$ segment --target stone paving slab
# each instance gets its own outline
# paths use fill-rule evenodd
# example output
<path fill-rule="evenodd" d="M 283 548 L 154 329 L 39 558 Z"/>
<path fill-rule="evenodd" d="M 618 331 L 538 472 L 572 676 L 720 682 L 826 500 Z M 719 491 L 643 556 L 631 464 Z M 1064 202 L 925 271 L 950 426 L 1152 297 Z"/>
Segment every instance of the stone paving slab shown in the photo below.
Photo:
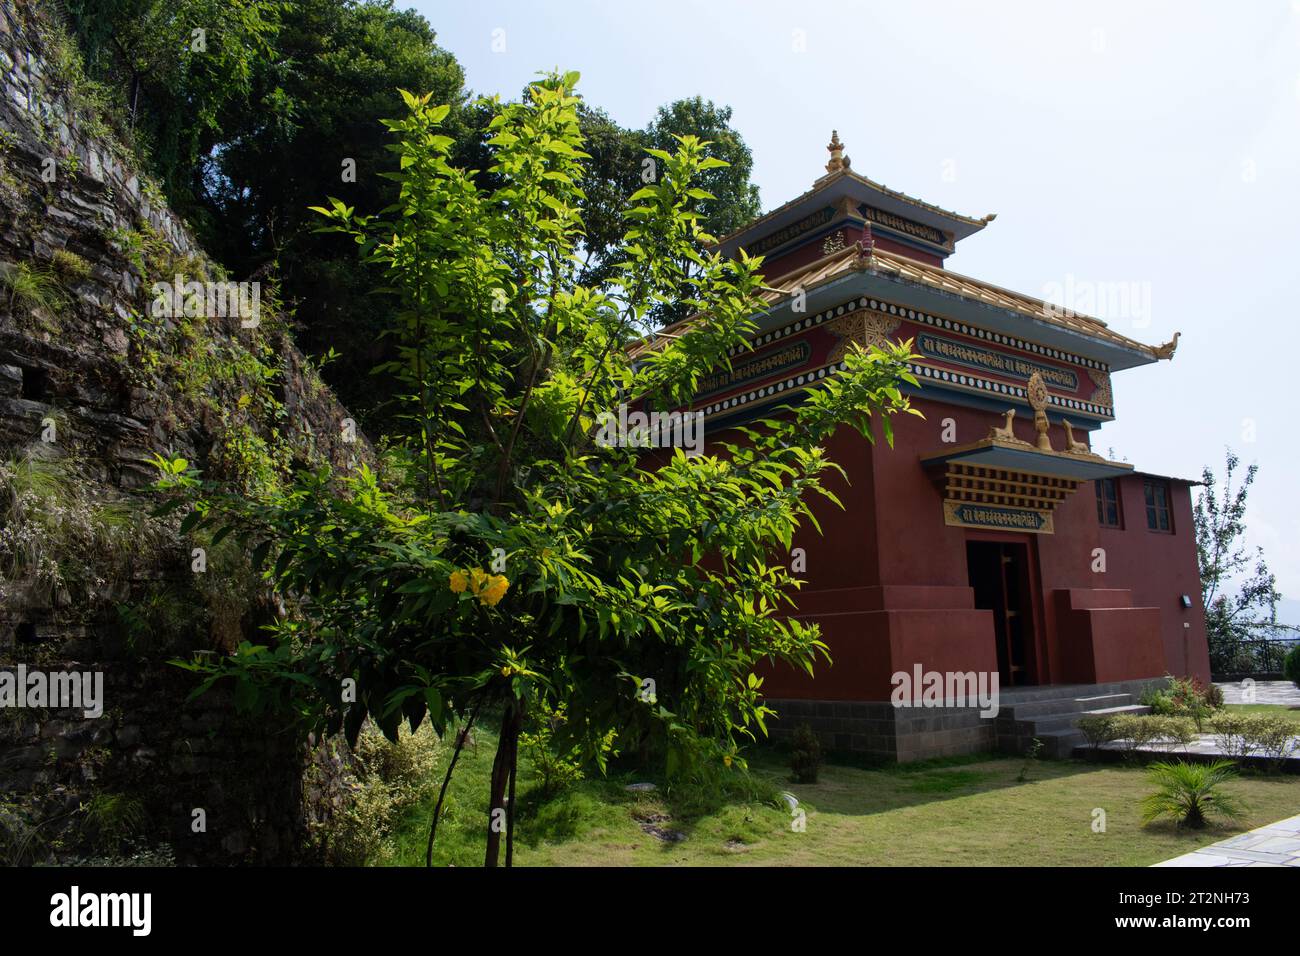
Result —
<path fill-rule="evenodd" d="M 1224 867 L 1249 866 L 1300 867 L 1300 814 L 1153 865 L 1159 867 Z"/>
<path fill-rule="evenodd" d="M 1289 681 L 1254 681 L 1253 687 L 1242 682 L 1220 682 L 1215 685 L 1223 691 L 1225 704 L 1257 703 L 1262 704 L 1278 704 L 1300 706 L 1300 687 Z M 1249 701 L 1243 699 L 1248 691 L 1253 691 L 1254 700 Z"/>
<path fill-rule="evenodd" d="M 1188 746 L 1166 742 L 1155 742 L 1137 747 L 1137 751 L 1146 754 L 1159 754 L 1174 757 L 1186 754 L 1195 754 L 1209 756 L 1220 756 L 1231 759 L 1239 759 L 1239 755 L 1228 754 L 1222 747 L 1214 734 L 1200 733 Z M 1288 766 L 1300 763 L 1300 735 L 1291 738 L 1290 751 L 1284 758 Z M 1129 747 L 1124 741 L 1111 741 L 1100 745 L 1100 749 L 1112 751 L 1128 751 Z M 1261 757 L 1266 756 L 1253 751 L 1248 757 Z"/>

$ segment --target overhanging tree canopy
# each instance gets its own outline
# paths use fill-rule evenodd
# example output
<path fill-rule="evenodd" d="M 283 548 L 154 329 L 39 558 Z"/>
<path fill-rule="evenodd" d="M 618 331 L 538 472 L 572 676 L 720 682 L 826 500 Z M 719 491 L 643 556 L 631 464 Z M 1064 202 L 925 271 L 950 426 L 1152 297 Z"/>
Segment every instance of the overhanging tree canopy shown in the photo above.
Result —
<path fill-rule="evenodd" d="M 674 448 L 651 467 L 640 448 L 596 443 L 599 416 L 629 402 L 667 409 L 690 399 L 702 374 L 729 364 L 728 350 L 744 349 L 762 303 L 759 259 L 724 259 L 709 250 L 697 207 L 711 197 L 693 182 L 722 164 L 696 136 L 679 135 L 675 152 L 652 149 L 659 178 L 631 195 L 614 278 L 590 285 L 580 282 L 584 163 L 574 74 L 546 76 L 518 103 L 491 102 L 489 188 L 450 161 L 453 139 L 441 129 L 449 108 L 406 93 L 407 116 L 386 123 L 396 139 L 398 202 L 370 216 L 335 200 L 320 209 L 331 229 L 351 235 L 397 301 L 399 358 L 384 369 L 402 382 L 404 434 L 382 474 L 312 475 L 273 500 L 250 502 L 223 493 L 174 462 L 162 486 L 190 492 L 196 507 L 186 526 L 241 536 L 273 586 L 299 606 L 266 647 L 245 646 L 229 660 L 189 665 L 207 674 L 203 687 L 230 677 L 247 706 L 292 710 L 311 725 L 354 735 L 368 716 L 390 735 L 429 718 L 438 731 L 492 703 L 505 714 L 488 807 L 488 864 L 495 864 L 503 831 L 510 862 L 515 756 L 523 716 L 539 703 L 566 708 L 559 745 L 575 745 L 603 768 L 609 746 L 652 741 L 673 775 L 708 765 L 744 766 L 737 746 L 766 729 L 759 664 L 772 660 L 809 670 L 825 651 L 816 627 L 788 616 L 798 582 L 787 566 L 792 536 L 835 468 L 820 446 L 840 426 L 892 440 L 890 415 L 912 412 L 898 385 L 907 380 L 911 344 L 849 353 L 844 369 L 802 403 L 694 456 Z M 626 345 L 650 327 L 656 308 L 684 303 L 699 316 L 678 335 L 631 359 Z M 355 682 L 355 702 L 339 691 Z"/>

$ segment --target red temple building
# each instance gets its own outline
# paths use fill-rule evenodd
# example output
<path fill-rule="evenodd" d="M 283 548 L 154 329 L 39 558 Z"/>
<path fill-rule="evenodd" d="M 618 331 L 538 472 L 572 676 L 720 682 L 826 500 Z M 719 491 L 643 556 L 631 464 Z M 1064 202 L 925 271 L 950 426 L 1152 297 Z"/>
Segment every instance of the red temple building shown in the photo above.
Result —
<path fill-rule="evenodd" d="M 806 555 L 797 616 L 819 624 L 834 661 L 813 677 L 777 669 L 765 675 L 764 690 L 780 715 L 783 733 L 806 721 L 831 747 L 908 759 L 992 749 L 1021 749 L 1035 736 L 1062 754 L 1079 738 L 1072 725 L 1080 713 L 1133 708 L 1142 687 L 1168 673 L 1210 678 L 1188 481 L 1139 471 L 1090 451 L 1094 432 L 1115 415 L 1110 375 L 1171 358 L 1178 339 L 1158 348 L 1129 339 L 1098 320 L 949 271 L 943 265 L 957 243 L 980 231 L 995 217 L 969 218 L 888 189 L 852 171 L 836 135 L 826 171 L 808 191 L 720 241 L 723 254 L 763 255 L 769 309 L 758 317 L 752 351 L 737 350 L 732 369 L 707 379 L 691 408 L 703 412 L 708 436 L 794 400 L 839 368 L 849 345 L 913 339 L 919 388 L 909 390 L 924 418 L 899 416 L 893 450 L 844 428 L 829 444 L 830 457 L 845 468 L 850 481 L 832 485 L 846 509 L 817 508 L 823 535 L 808 527 L 794 542 Z M 940 709 L 891 704 L 895 674 L 996 672 L 1002 701 L 995 719 L 947 700 Z"/>

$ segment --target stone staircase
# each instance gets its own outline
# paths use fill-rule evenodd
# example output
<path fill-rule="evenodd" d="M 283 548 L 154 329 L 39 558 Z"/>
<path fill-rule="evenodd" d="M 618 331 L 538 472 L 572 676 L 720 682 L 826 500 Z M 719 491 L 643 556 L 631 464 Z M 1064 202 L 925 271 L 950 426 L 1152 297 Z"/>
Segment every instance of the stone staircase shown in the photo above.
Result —
<path fill-rule="evenodd" d="M 1000 710 L 996 720 L 997 745 L 1000 751 L 1023 754 L 1037 737 L 1043 744 L 1041 756 L 1061 759 L 1071 756 L 1074 748 L 1087 742 L 1076 726 L 1079 718 L 1090 715 L 1145 714 L 1151 709 L 1138 703 L 1143 690 L 1150 685 L 1163 685 L 1163 678 L 1100 684 L 1029 687 L 1004 689 L 1000 695 Z"/>

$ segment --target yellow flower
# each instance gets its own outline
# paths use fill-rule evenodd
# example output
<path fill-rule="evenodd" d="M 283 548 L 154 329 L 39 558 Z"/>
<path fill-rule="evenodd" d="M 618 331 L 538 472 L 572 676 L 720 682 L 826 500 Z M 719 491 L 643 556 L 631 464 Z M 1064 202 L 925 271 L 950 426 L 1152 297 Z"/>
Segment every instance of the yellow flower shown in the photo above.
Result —
<path fill-rule="evenodd" d="M 500 575 L 494 575 L 489 580 L 486 587 L 478 594 L 480 601 L 489 606 L 496 606 L 504 596 L 510 585 L 509 579 Z"/>
<path fill-rule="evenodd" d="M 457 594 L 462 593 L 466 590 L 468 583 L 468 579 L 463 571 L 457 569 L 451 573 L 449 583 L 450 589 Z"/>
<path fill-rule="evenodd" d="M 470 580 L 469 584 L 472 594 L 479 596 L 482 588 L 489 581 L 489 575 L 481 569 L 476 567 L 470 570 Z"/>
<path fill-rule="evenodd" d="M 513 670 L 510 665 L 505 665 L 501 668 L 501 672 L 503 676 L 509 677 Z"/>
<path fill-rule="evenodd" d="M 731 755 L 727 754 L 729 755 L 724 755 L 723 761 L 725 766 L 729 768 L 732 766 L 733 761 Z"/>

